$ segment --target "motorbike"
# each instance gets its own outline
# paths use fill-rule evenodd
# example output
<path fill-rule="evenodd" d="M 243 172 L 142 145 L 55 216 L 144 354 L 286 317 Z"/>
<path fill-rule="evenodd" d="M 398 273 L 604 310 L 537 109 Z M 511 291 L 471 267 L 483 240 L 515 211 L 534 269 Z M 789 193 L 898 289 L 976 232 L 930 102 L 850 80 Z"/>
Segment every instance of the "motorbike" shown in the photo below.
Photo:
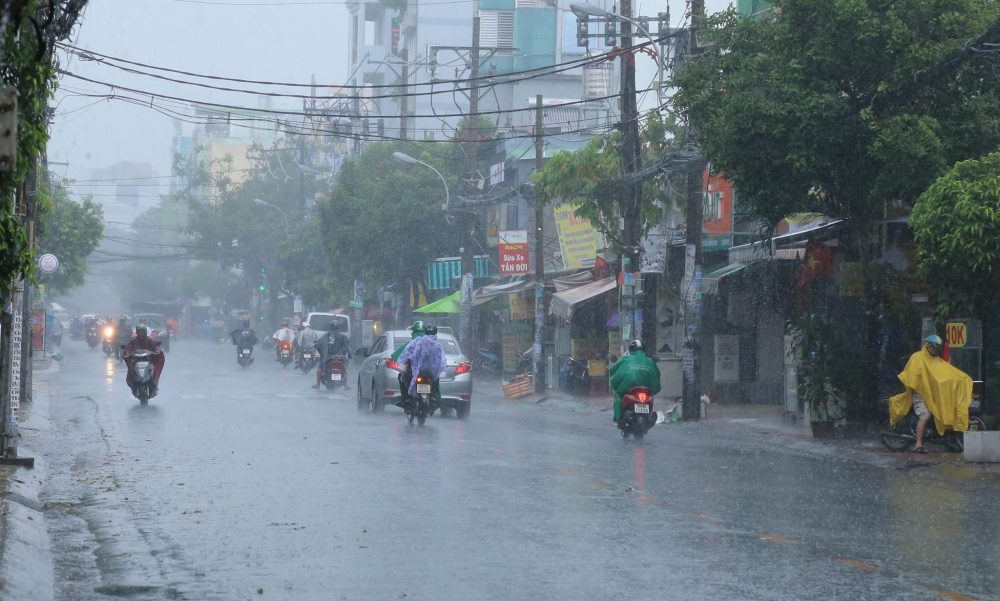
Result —
<path fill-rule="evenodd" d="M 247 367 L 252 364 L 254 360 L 253 353 L 253 346 L 237 346 L 237 358 L 238 364 L 242 367 Z"/>
<path fill-rule="evenodd" d="M 559 378 L 560 389 L 575 395 L 588 395 L 590 392 L 591 379 L 589 373 L 589 368 L 586 362 L 567 357 L 566 362 L 560 371 Z"/>
<path fill-rule="evenodd" d="M 529 347 L 525 352 L 520 355 L 515 365 L 514 373 L 516 376 L 529 375 L 532 373 L 534 352 L 534 347 Z"/>
<path fill-rule="evenodd" d="M 118 343 L 115 347 L 115 359 L 123 359 L 123 350 L 131 339 L 132 331 L 128 328 L 122 328 L 118 335 Z"/>
<path fill-rule="evenodd" d="M 83 340 L 85 335 L 84 330 L 83 323 L 78 319 L 74 318 L 70 324 L 70 339 L 76 341 Z"/>
<path fill-rule="evenodd" d="M 909 449 L 916 441 L 916 427 L 919 420 L 912 407 L 907 415 L 893 426 L 889 426 L 889 400 L 884 400 L 877 405 L 884 421 L 884 426 L 880 434 L 881 441 L 886 448 L 893 452 L 903 452 Z M 942 442 L 947 449 L 953 452 L 964 452 L 964 433 L 951 430 L 946 430 L 943 436 L 938 433 L 933 416 L 928 421 L 925 427 L 923 437 L 924 444 Z M 982 412 L 980 398 L 974 397 L 970 403 L 968 431 L 986 431 L 987 427 L 981 416 Z"/>
<path fill-rule="evenodd" d="M 115 332 L 115 328 L 112 326 L 106 326 L 103 328 L 102 343 L 102 351 L 108 356 L 119 353 Z"/>
<path fill-rule="evenodd" d="M 415 418 L 419 426 L 423 425 L 427 417 L 431 415 L 437 407 L 437 403 L 433 393 L 434 379 L 433 375 L 428 372 L 421 372 L 416 379 L 416 396 L 410 396 L 404 407 L 404 411 L 407 416 L 408 422 L 412 424 Z"/>
<path fill-rule="evenodd" d="M 479 350 L 478 356 L 472 364 L 473 373 L 485 380 L 493 380 L 500 377 L 503 371 L 503 362 L 502 357 L 484 348 Z"/>
<path fill-rule="evenodd" d="M 300 363 L 298 367 L 302 369 L 303 373 L 309 373 L 316 364 L 318 360 L 317 351 L 311 347 L 306 347 L 302 349 Z"/>
<path fill-rule="evenodd" d="M 155 368 L 153 360 L 156 353 L 145 349 L 136 350 L 132 357 L 133 361 L 130 367 L 133 377 L 133 394 L 139 400 L 141 404 L 146 404 L 150 398 L 155 397 L 158 391 L 154 381 Z"/>
<path fill-rule="evenodd" d="M 293 361 L 292 353 L 292 346 L 290 341 L 284 341 L 282 342 L 278 342 L 279 346 L 279 358 L 282 365 L 284 368 Z"/>
<path fill-rule="evenodd" d="M 94 348 L 100 343 L 101 339 L 101 335 L 100 331 L 98 327 L 94 326 L 87 329 L 86 332 L 86 342 L 90 348 Z"/>
<path fill-rule="evenodd" d="M 342 355 L 332 355 L 326 362 L 322 376 L 322 382 L 328 389 L 332 389 L 338 386 L 343 386 L 346 382 L 347 373 L 345 359 Z"/>
<path fill-rule="evenodd" d="M 636 441 L 641 441 L 647 431 L 655 425 L 657 417 L 653 410 L 653 395 L 649 388 L 635 387 L 622 396 L 622 412 L 618 422 L 618 426 L 624 439 L 632 435 Z"/>

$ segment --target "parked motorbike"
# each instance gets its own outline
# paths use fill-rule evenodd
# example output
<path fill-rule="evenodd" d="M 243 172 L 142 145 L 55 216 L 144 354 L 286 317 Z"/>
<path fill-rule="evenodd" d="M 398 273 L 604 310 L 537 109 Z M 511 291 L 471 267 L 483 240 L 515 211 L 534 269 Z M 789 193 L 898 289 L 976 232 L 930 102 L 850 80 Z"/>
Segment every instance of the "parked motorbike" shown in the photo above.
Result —
<path fill-rule="evenodd" d="M 287 341 L 279 342 L 279 358 L 283 367 L 285 367 L 292 362 L 293 358 L 291 342 Z"/>
<path fill-rule="evenodd" d="M 515 365 L 514 376 L 530 375 L 532 372 L 534 352 L 534 347 L 529 347 L 526 351 L 519 356 Z"/>
<path fill-rule="evenodd" d="M 345 359 L 342 355 L 333 355 L 327 359 L 322 376 L 322 382 L 328 390 L 346 384 L 346 377 L 347 373 Z"/>
<path fill-rule="evenodd" d="M 103 328 L 102 343 L 102 350 L 107 356 L 116 355 L 120 352 L 117 343 L 115 332 L 115 328 L 111 326 L 106 326 Z"/>
<path fill-rule="evenodd" d="M 636 441 L 641 441 L 647 431 L 655 425 L 657 417 L 653 410 L 653 395 L 649 388 L 635 387 L 622 396 L 622 412 L 618 422 L 618 426 L 624 439 L 632 435 Z"/>
<path fill-rule="evenodd" d="M 892 452 L 903 452 L 911 448 L 916 440 L 916 427 L 919 420 L 912 407 L 909 413 L 893 426 L 889 426 L 889 403 L 886 399 L 878 405 L 884 424 L 880 437 L 885 447 Z M 951 430 L 946 430 L 943 436 L 938 433 L 933 416 L 928 421 L 924 430 L 923 440 L 924 444 L 942 442 L 947 449 L 953 452 L 964 452 L 964 433 Z M 987 427 L 981 416 L 982 412 L 981 403 L 979 397 L 974 397 L 970 403 L 968 431 L 986 431 Z"/>
<path fill-rule="evenodd" d="M 91 327 L 86 330 L 86 342 L 90 348 L 95 348 L 101 341 L 101 334 L 99 328 L 95 327 Z"/>
<path fill-rule="evenodd" d="M 578 360 L 568 357 L 562 369 L 560 370 L 559 379 L 560 388 L 565 391 L 577 395 L 586 395 L 590 394 L 591 380 L 589 373 L 589 368 L 586 362 Z"/>
<path fill-rule="evenodd" d="M 423 425 L 427 417 L 431 415 L 437 408 L 436 398 L 433 394 L 434 380 L 433 375 L 428 372 L 421 372 L 416 379 L 416 395 L 409 397 L 404 407 L 408 422 L 412 424 L 415 418 L 419 426 Z"/>
<path fill-rule="evenodd" d="M 477 376 L 485 380 L 493 380 L 498 378 L 502 375 L 503 369 L 503 361 L 500 356 L 484 348 L 479 350 L 478 356 L 472 364 L 473 373 Z"/>
<path fill-rule="evenodd" d="M 311 347 L 302 348 L 301 356 L 301 360 L 298 367 L 305 373 L 309 373 L 316 364 L 318 360 L 318 355 L 315 349 Z"/>
<path fill-rule="evenodd" d="M 237 360 L 239 365 L 245 368 L 252 364 L 254 360 L 253 353 L 253 346 L 237 346 Z"/>
<path fill-rule="evenodd" d="M 155 367 L 153 361 L 156 353 L 145 349 L 141 349 L 136 351 L 131 357 L 133 360 L 130 367 L 133 378 L 133 394 L 139 400 L 141 404 L 146 404 L 150 398 L 155 397 L 158 391 L 154 381 Z"/>

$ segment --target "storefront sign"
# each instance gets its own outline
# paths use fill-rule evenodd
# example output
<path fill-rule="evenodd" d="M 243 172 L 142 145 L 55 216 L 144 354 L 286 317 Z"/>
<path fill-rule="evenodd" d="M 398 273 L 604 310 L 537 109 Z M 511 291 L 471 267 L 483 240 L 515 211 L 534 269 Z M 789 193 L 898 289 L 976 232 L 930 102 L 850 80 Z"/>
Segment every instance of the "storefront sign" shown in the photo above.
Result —
<path fill-rule="evenodd" d="M 946 324 L 946 337 L 950 348 L 959 348 L 964 347 L 967 343 L 968 339 L 966 323 L 956 322 Z"/>
<path fill-rule="evenodd" d="M 594 266 L 601 238 L 599 233 L 589 220 L 576 215 L 576 209 L 571 205 L 567 204 L 555 207 L 554 212 L 564 269 L 574 269 Z"/>
<path fill-rule="evenodd" d="M 715 360 L 715 383 L 739 383 L 739 335 L 716 335 L 714 338 Z"/>
<path fill-rule="evenodd" d="M 612 358 L 617 359 L 623 356 L 622 340 L 622 333 L 620 328 L 608 328 L 608 353 Z"/>
<path fill-rule="evenodd" d="M 45 331 L 46 316 L 44 310 L 38 309 L 32 310 L 32 349 L 39 351 L 44 350 Z"/>
<path fill-rule="evenodd" d="M 520 294 L 509 294 L 510 317 L 511 321 L 532 319 L 534 311 L 534 299 Z"/>
<path fill-rule="evenodd" d="M 529 321 L 512 321 L 505 324 L 502 335 L 504 372 L 513 373 L 516 368 L 519 357 L 532 346 L 534 339 L 534 331 L 533 324 Z"/>
<path fill-rule="evenodd" d="M 732 246 L 733 216 L 734 193 L 732 183 L 718 176 L 712 176 L 708 167 L 703 175 L 704 184 L 703 201 L 703 236 L 702 247 L 703 251 L 726 250 Z"/>
<path fill-rule="evenodd" d="M 529 270 L 529 264 L 527 230 L 502 230 L 498 234 L 499 264 L 501 275 L 508 275 L 527 274 Z"/>

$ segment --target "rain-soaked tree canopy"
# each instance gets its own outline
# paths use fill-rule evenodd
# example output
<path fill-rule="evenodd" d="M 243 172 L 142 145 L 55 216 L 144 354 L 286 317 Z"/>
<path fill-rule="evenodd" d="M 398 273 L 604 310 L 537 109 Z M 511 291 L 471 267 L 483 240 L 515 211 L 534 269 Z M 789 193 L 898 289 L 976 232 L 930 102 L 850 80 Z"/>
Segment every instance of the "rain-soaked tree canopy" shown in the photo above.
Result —
<path fill-rule="evenodd" d="M 708 45 L 700 57 L 680 67 L 674 82 L 679 88 L 675 102 L 696 124 L 699 144 L 716 171 L 725 173 L 750 211 L 773 225 L 791 213 L 807 210 L 863 222 L 882 216 L 886 201 L 910 204 L 956 161 L 984 155 L 1000 146 L 1000 86 L 991 59 L 970 51 L 957 58 L 950 54 L 984 31 L 1000 13 L 997 3 L 978 0 L 777 0 L 777 10 L 758 20 L 742 18 L 732 10 L 707 19 L 699 37 Z"/>
<path fill-rule="evenodd" d="M 937 181 L 919 198 L 913 211 L 910 224 L 914 231 L 919 253 L 919 269 L 922 276 L 933 285 L 938 300 L 937 311 L 941 318 L 967 312 L 984 319 L 1000 288 L 1000 164 L 1000 151 L 981 159 L 961 162 Z"/>

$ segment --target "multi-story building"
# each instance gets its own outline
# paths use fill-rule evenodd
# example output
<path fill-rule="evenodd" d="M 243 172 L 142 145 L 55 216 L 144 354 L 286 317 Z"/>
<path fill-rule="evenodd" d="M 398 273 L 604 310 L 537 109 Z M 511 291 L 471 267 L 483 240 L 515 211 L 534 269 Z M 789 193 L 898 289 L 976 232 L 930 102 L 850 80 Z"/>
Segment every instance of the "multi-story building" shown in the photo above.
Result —
<path fill-rule="evenodd" d="M 576 45 L 576 18 L 569 8 L 571 0 L 480 0 L 467 3 L 425 3 L 409 0 L 403 15 L 374 0 L 349 0 L 348 54 L 352 91 L 357 97 L 353 107 L 362 119 L 384 117 L 383 123 L 368 123 L 371 134 L 379 127 L 389 139 L 399 135 L 402 104 L 398 97 L 385 97 L 401 93 L 404 50 L 408 61 L 410 91 L 423 93 L 406 100 L 407 134 L 410 139 L 442 139 L 451 137 L 462 115 L 468 111 L 469 100 L 453 81 L 470 77 L 469 48 L 472 44 L 474 16 L 480 16 L 480 48 L 490 48 L 481 52 L 480 77 L 494 76 L 480 81 L 480 112 L 496 121 L 499 129 L 516 129 L 533 123 L 535 95 L 544 95 L 547 127 L 565 132 L 605 128 L 618 109 L 605 98 L 617 89 L 614 65 L 606 64 L 586 68 L 578 66 L 556 73 L 523 73 L 583 58 L 588 49 Z M 603 40 L 592 40 L 591 53 L 604 52 Z M 593 0 L 592 4 L 611 10 L 614 0 Z M 588 98 L 601 98 L 585 105 L 578 102 Z"/>

